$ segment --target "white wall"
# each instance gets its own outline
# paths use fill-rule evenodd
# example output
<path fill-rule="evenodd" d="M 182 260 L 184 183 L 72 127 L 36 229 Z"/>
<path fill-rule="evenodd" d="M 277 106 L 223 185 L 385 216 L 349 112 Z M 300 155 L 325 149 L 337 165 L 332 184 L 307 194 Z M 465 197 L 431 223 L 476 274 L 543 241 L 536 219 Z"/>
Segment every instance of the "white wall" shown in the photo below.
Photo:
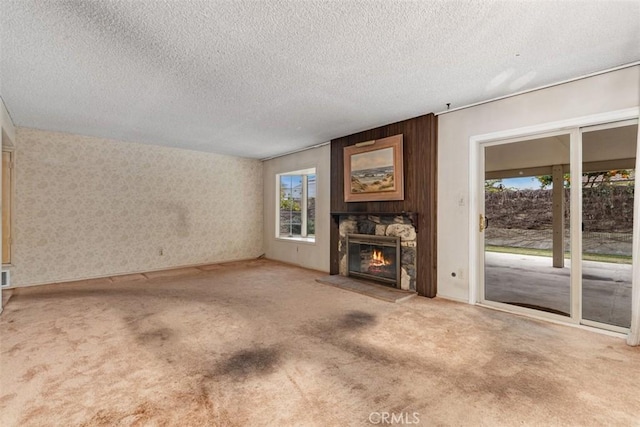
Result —
<path fill-rule="evenodd" d="M 328 272 L 330 263 L 329 257 L 330 185 L 330 144 L 324 146 L 269 160 L 264 162 L 264 238 L 265 254 L 267 258 L 299 265 L 308 268 Z M 276 175 L 282 173 L 304 169 L 316 167 L 317 194 L 316 199 L 316 243 L 308 243 L 277 239 L 275 235 L 276 207 L 277 190 Z"/>
<path fill-rule="evenodd" d="M 640 65 L 620 70 L 453 112 L 440 115 L 438 119 L 438 296 L 467 301 L 469 297 L 469 199 L 469 169 L 470 136 L 524 127 L 640 106 Z M 452 277 L 452 272 L 456 272 L 456 277 Z"/>
<path fill-rule="evenodd" d="M 18 128 L 15 156 L 16 185 L 14 242 L 12 284 L 17 286 L 57 282 L 199 264 L 259 257 L 263 252 L 262 163 L 256 160 L 164 147 L 139 144 L 61 133 Z"/>

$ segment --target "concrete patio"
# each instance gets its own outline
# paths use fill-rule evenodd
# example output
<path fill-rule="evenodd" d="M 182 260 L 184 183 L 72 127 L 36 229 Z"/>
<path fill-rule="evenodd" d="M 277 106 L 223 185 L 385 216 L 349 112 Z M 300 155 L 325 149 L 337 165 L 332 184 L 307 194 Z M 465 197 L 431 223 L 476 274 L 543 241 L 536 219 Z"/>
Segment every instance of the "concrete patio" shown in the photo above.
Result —
<path fill-rule="evenodd" d="M 505 253 L 485 252 L 485 279 L 486 299 L 495 301 L 547 308 L 555 312 L 570 314 L 570 270 L 571 260 L 565 260 L 565 268 L 553 268 L 551 258 L 547 257 Z M 583 261 L 583 317 L 586 319 L 629 328 L 631 315 L 632 269 L 631 264 L 620 264 L 590 261 Z"/>
<path fill-rule="evenodd" d="M 422 425 L 635 425 L 640 411 L 640 349 L 627 346 L 623 340 L 588 331 L 439 299 L 414 298 L 398 305 L 315 282 L 322 273 L 262 260 L 201 269 L 198 273 L 118 281 L 104 280 L 22 289 L 12 297 L 0 319 L 0 426 L 80 425 L 87 426 L 139 425 L 224 426 L 240 425 L 333 426 L 380 424 L 385 412 Z"/>

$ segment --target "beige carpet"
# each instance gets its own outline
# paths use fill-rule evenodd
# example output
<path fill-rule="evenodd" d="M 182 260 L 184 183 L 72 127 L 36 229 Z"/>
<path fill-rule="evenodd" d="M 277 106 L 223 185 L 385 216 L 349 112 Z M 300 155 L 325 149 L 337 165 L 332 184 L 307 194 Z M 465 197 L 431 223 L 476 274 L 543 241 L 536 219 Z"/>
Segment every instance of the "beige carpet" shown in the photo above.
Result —
<path fill-rule="evenodd" d="M 225 266 L 182 276 L 166 276 L 142 280 L 59 285 L 21 291 L 12 297 L 0 318 L 0 426 L 141 425 L 271 425 L 300 426 L 389 425 L 383 421 L 420 421 L 420 425 L 639 425 L 640 406 L 640 349 L 626 346 L 621 339 L 457 303 L 418 297 L 397 305 L 315 282 L 322 274 L 267 261 L 256 261 Z"/>

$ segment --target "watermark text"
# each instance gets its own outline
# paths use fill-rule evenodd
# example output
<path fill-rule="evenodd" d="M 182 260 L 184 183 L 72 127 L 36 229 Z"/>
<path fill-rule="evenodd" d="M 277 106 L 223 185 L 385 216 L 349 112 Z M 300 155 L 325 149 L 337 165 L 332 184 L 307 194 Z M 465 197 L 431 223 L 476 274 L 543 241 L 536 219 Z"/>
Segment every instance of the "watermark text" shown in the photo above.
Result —
<path fill-rule="evenodd" d="M 371 412 L 369 415 L 368 420 L 371 424 L 378 425 L 405 425 L 420 424 L 420 414 L 417 412 L 400 412 L 396 413 L 392 412 L 381 411 L 379 412 Z"/>

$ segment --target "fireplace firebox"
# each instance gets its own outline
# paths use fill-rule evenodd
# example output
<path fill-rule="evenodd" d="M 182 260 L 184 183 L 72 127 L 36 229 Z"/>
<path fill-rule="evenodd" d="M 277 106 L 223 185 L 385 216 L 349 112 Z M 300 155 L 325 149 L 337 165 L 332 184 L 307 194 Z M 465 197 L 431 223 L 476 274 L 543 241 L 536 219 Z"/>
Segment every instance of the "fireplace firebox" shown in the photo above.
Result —
<path fill-rule="evenodd" d="M 346 236 L 347 254 L 347 272 L 349 276 L 365 278 L 374 280 L 400 288 L 401 261 L 400 259 L 401 253 L 400 237 L 359 234 L 349 234 Z"/>

